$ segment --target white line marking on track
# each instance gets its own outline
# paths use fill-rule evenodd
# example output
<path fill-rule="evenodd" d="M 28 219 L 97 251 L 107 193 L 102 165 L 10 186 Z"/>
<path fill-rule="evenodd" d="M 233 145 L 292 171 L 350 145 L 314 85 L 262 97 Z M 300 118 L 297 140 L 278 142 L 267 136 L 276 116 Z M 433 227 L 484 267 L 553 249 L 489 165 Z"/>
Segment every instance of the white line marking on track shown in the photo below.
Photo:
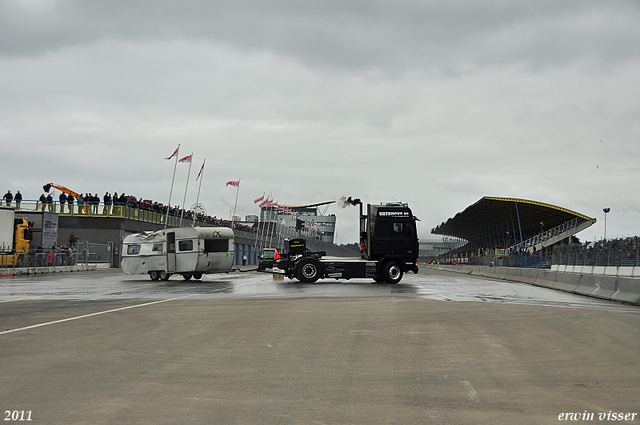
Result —
<path fill-rule="evenodd" d="M 478 402 L 479 402 L 478 396 L 477 393 L 469 381 L 461 381 L 461 382 L 466 389 L 467 389 L 468 395 L 471 401 Z"/>
<path fill-rule="evenodd" d="M 131 309 L 141 307 L 153 305 L 168 302 L 187 298 L 202 295 L 204 294 L 191 294 L 185 296 L 162 300 L 145 303 L 114 309 L 73 317 L 58 320 L 9 330 L 0 332 L 0 335 L 2 335 L 22 331 L 55 324 L 76 320 L 100 315 L 110 313 Z M 229 289 L 229 287 L 226 287 L 212 292 L 218 292 Z M 237 286 L 242 286 L 247 283 L 236 285 Z"/>
<path fill-rule="evenodd" d="M 146 306 L 162 303 L 175 300 L 182 299 L 198 295 L 201 294 L 192 294 L 187 296 L 163 300 L 140 304 L 114 309 L 93 313 L 79 316 L 52 321 L 15 329 L 0 332 L 0 335 L 36 328 L 59 323 L 81 319 L 124 310 Z"/>
<path fill-rule="evenodd" d="M 24 299 L 26 298 L 18 298 L 20 299 L 16 299 L 4 300 L 0 301 L 0 303 L 4 303 L 9 302 L 19 301 Z"/>

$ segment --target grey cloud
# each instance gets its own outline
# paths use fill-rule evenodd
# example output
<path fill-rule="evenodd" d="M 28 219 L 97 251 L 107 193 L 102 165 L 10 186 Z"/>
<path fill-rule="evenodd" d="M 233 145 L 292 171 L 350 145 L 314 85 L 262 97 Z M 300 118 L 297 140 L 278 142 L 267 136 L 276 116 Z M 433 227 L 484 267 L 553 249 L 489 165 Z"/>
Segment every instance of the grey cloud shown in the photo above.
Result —
<path fill-rule="evenodd" d="M 12 55 L 35 55 L 80 44 L 89 44 L 110 39 L 136 40 L 153 39 L 199 39 L 207 42 L 222 43 L 247 52 L 266 51 L 292 58 L 308 66 L 356 70 L 377 69 L 393 75 L 413 67 L 431 72 L 456 70 L 460 63 L 483 65 L 496 62 L 523 61 L 534 67 L 562 63 L 587 55 L 594 55 L 614 62 L 637 56 L 640 45 L 640 5 L 631 1 L 542 1 L 532 2 L 510 1 L 338 1 L 304 2 L 287 0 L 276 2 L 220 2 L 198 1 L 174 2 L 132 1 L 46 1 L 29 3 L 3 2 L 0 6 L 0 51 Z"/>

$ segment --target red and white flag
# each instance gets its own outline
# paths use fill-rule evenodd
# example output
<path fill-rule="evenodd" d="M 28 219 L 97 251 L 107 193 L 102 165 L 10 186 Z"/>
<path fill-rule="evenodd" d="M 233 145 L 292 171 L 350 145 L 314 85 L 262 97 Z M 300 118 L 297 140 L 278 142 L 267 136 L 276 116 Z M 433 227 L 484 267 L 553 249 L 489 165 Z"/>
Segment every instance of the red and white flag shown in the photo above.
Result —
<path fill-rule="evenodd" d="M 256 203 L 260 202 L 264 200 L 264 194 L 263 196 L 254 200 L 254 203 Z"/>
<path fill-rule="evenodd" d="M 188 162 L 190 163 L 192 159 L 192 154 L 187 156 L 186 156 L 183 158 L 178 161 L 180 162 Z"/>
<path fill-rule="evenodd" d="M 262 201 L 259 205 L 260 208 L 264 207 L 268 205 L 270 201 L 269 202 L 269 197 L 267 197 L 268 198 L 263 201 L 263 203 Z"/>
<path fill-rule="evenodd" d="M 197 182 L 200 177 L 205 165 L 206 159 L 203 162 L 203 163 L 199 172 L 196 178 L 196 180 Z"/>
<path fill-rule="evenodd" d="M 166 158 L 168 160 L 174 157 L 175 156 L 179 155 L 178 154 L 179 147 L 171 154 L 172 155 Z"/>
<path fill-rule="evenodd" d="M 226 186 L 230 186 L 229 185 L 236 187 L 239 187 L 240 183 L 240 181 L 228 181 L 226 184 Z"/>

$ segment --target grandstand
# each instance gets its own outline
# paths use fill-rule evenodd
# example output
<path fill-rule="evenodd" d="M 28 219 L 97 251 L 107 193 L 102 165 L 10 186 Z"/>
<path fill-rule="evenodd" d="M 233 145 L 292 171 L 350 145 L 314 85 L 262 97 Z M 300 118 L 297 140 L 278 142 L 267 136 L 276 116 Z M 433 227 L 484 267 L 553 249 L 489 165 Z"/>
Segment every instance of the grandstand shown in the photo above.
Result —
<path fill-rule="evenodd" d="M 468 258 L 474 256 L 493 257 L 518 255 L 523 256 L 547 252 L 549 247 L 564 240 L 571 240 L 572 236 L 594 224 L 596 219 L 561 207 L 535 201 L 513 198 L 484 197 L 433 229 L 430 233 L 463 239 L 468 243 L 455 250 L 455 256 Z"/>

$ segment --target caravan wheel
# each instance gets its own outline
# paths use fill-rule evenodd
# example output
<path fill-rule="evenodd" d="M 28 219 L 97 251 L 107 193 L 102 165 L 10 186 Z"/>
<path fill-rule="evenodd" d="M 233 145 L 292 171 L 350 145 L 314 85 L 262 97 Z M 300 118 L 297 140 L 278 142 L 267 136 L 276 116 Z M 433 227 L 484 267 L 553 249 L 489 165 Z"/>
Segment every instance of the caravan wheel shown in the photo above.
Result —
<path fill-rule="evenodd" d="M 182 275 L 184 280 L 188 280 L 187 281 L 191 279 L 192 278 L 192 274 L 190 274 L 186 273 Z"/>
<path fill-rule="evenodd" d="M 194 279 L 201 279 L 202 277 L 202 273 L 194 273 L 193 276 Z"/>
<path fill-rule="evenodd" d="M 155 281 L 159 280 L 160 276 L 159 272 L 155 271 L 154 271 L 149 272 L 149 273 L 151 280 Z"/>

